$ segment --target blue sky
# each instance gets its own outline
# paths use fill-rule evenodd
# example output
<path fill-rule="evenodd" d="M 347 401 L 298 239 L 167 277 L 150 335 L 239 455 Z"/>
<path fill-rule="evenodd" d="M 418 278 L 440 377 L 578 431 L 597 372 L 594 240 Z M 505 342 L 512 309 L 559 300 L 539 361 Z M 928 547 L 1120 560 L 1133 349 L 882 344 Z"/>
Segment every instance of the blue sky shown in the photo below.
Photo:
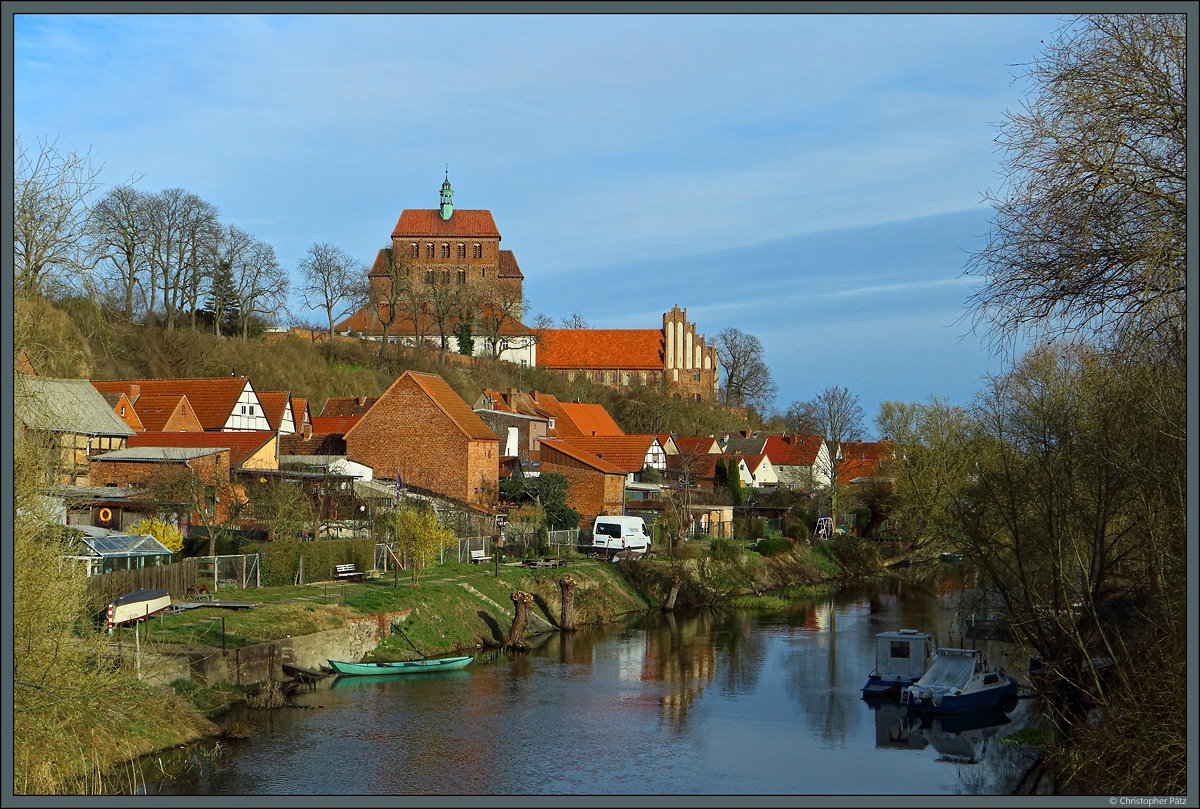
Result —
<path fill-rule="evenodd" d="M 987 228 L 981 192 L 998 184 L 994 123 L 1028 95 L 1017 65 L 1030 61 L 1064 20 L 1050 14 L 538 15 L 326 15 L 18 14 L 14 18 L 14 131 L 28 143 L 44 137 L 90 153 L 110 185 L 134 179 L 143 191 L 182 187 L 219 207 L 221 217 L 271 244 L 288 269 L 316 242 L 329 242 L 369 264 L 404 208 L 434 208 L 447 164 L 458 208 L 488 208 L 525 274 L 530 311 L 561 319 L 577 309 L 594 328 L 657 328 L 663 312 L 678 303 L 710 338 L 728 326 L 759 337 L 778 387 L 778 409 L 834 384 L 858 393 L 869 421 L 886 399 L 967 401 L 985 374 L 1002 368 L 961 322 L 971 282 L 960 274 Z"/>

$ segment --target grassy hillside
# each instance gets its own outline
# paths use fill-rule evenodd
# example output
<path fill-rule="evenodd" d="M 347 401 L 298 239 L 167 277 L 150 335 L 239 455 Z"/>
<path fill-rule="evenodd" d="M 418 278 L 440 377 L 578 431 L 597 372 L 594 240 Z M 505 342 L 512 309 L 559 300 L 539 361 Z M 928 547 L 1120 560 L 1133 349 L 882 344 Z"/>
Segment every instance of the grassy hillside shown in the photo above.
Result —
<path fill-rule="evenodd" d="M 312 414 L 318 414 L 329 396 L 378 395 L 407 369 L 440 374 L 462 398 L 472 405 L 484 389 L 542 390 L 563 400 L 603 404 L 626 433 L 663 432 L 697 435 L 761 426 L 720 406 L 685 401 L 646 387 L 622 395 L 584 380 L 568 382 L 549 372 L 481 359 L 469 364 L 442 357 L 436 349 L 411 350 L 344 338 L 315 343 L 292 336 L 269 344 L 259 337 L 244 341 L 186 328 L 168 331 L 158 327 L 131 324 L 109 316 L 88 299 L 76 298 L 52 303 L 44 300 L 18 301 L 15 310 L 16 344 L 24 347 L 35 369 L 42 375 L 98 379 L 206 377 L 232 375 L 247 376 L 258 391 L 284 391 L 308 399 Z"/>

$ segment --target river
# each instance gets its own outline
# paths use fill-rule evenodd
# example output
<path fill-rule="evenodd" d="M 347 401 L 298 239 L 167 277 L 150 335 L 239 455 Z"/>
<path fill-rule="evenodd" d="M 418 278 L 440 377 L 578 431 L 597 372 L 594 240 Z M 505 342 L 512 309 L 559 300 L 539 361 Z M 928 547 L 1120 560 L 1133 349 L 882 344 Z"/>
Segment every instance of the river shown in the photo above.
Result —
<path fill-rule="evenodd" d="M 196 745 L 161 765 L 175 777 L 148 777 L 144 793 L 164 795 L 876 795 L 1007 795 L 1030 761 L 1027 749 L 998 741 L 1024 726 L 1032 705 L 1023 699 L 1011 713 L 982 716 L 957 726 L 954 721 L 914 724 L 897 704 L 870 705 L 859 692 L 874 664 L 874 635 L 881 631 L 909 627 L 933 632 L 940 645 L 965 645 L 954 631 L 951 599 L 898 580 L 844 588 L 831 596 L 794 603 L 779 612 L 713 611 L 677 616 L 652 613 L 615 626 L 536 638 L 533 652 L 478 660 L 462 672 L 395 677 L 330 679 L 296 692 L 289 708 L 245 712 L 238 718 L 255 726 L 249 739 Z M 1004 663 L 1002 646 L 982 644 L 992 662 Z M 148 772 L 161 766 L 152 756 Z"/>

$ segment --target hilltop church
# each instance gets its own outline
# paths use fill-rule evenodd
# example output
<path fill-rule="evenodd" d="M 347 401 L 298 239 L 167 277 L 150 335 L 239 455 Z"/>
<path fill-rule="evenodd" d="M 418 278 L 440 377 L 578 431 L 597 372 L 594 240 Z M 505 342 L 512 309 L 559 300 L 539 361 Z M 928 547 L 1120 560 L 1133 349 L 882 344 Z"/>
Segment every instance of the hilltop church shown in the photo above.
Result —
<path fill-rule="evenodd" d="M 377 340 L 410 344 L 436 341 L 441 331 L 452 330 L 463 308 L 475 311 L 475 354 L 552 370 L 567 379 L 582 378 L 620 390 L 639 385 L 659 387 L 697 401 L 714 399 L 719 386 L 719 368 L 715 346 L 709 344 L 677 305 L 663 315 L 661 329 L 541 329 L 536 333 L 519 321 L 523 312 L 523 275 L 511 250 L 500 249 L 501 235 L 489 210 L 453 209 L 453 190 L 446 173 L 437 209 L 403 209 L 391 233 L 390 246 L 380 250 L 368 274 L 372 302 L 334 326 L 337 332 Z"/>

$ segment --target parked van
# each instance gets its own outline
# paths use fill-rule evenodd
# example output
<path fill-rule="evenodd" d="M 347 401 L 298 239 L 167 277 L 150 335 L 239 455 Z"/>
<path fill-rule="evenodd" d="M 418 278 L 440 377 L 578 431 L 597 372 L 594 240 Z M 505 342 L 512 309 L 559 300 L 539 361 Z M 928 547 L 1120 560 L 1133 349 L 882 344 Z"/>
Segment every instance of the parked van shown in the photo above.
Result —
<path fill-rule="evenodd" d="M 623 516 L 602 516 L 595 518 L 592 533 L 592 547 L 615 551 L 629 549 L 646 552 L 650 550 L 651 538 L 641 517 Z"/>

